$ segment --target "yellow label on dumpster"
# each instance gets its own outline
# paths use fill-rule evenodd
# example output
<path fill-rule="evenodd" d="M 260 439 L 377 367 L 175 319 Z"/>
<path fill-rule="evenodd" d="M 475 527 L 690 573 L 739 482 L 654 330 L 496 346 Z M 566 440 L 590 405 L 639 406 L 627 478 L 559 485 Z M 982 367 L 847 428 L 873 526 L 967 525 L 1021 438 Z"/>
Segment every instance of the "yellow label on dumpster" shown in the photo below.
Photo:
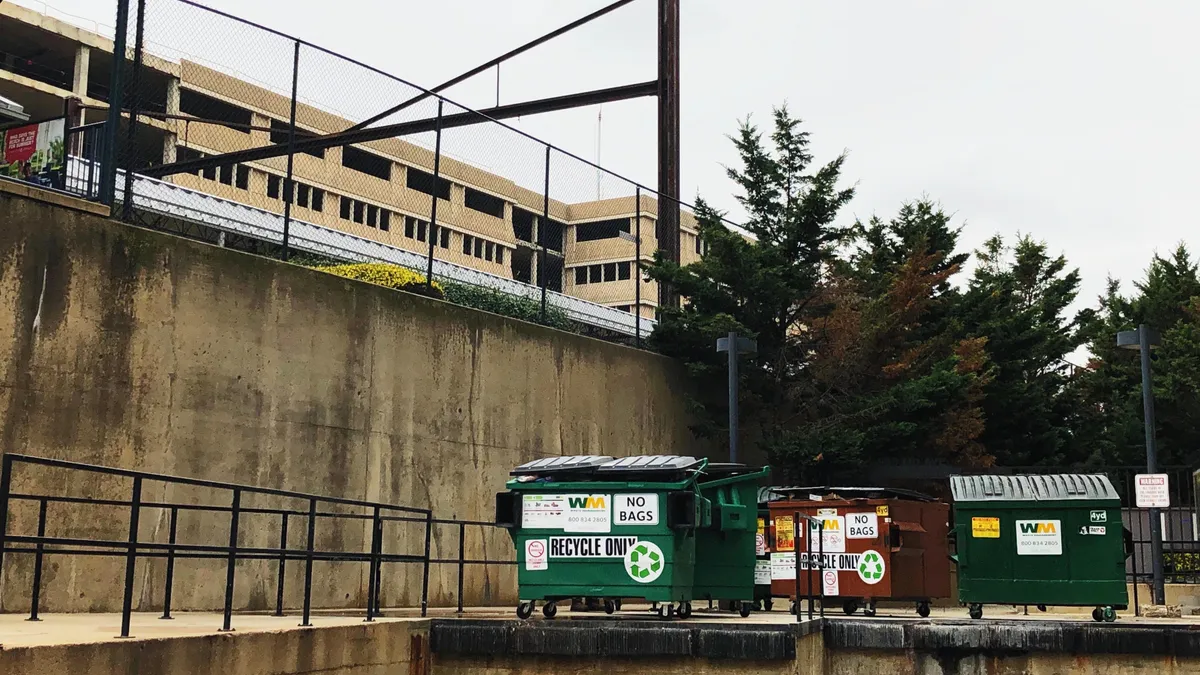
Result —
<path fill-rule="evenodd" d="M 1000 519 L 993 517 L 972 517 L 972 536 L 975 538 L 1000 538 Z"/>
<path fill-rule="evenodd" d="M 889 505 L 880 505 L 876 507 L 876 515 L 879 517 L 889 517 Z"/>
<path fill-rule="evenodd" d="M 793 516 L 777 516 L 775 519 L 776 537 L 776 551 L 795 551 L 794 533 L 795 535 Z"/>

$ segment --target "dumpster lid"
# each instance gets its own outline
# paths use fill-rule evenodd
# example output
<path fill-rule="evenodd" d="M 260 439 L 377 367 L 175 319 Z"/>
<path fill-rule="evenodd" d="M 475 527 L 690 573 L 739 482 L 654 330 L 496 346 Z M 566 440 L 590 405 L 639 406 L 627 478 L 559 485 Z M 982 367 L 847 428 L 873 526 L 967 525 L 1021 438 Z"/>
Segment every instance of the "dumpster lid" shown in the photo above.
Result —
<path fill-rule="evenodd" d="M 598 467 L 613 460 L 612 456 L 601 456 L 586 455 L 582 456 L 558 456 L 541 458 L 524 463 L 511 471 L 509 475 L 520 476 L 551 474 L 563 474 L 592 472 Z"/>
<path fill-rule="evenodd" d="M 708 463 L 702 472 L 710 479 L 726 478 L 744 474 L 757 472 L 761 470 L 759 467 L 753 467 L 739 463 Z"/>
<path fill-rule="evenodd" d="M 823 497 L 832 496 L 844 499 L 898 499 L 928 502 L 937 502 L 937 498 L 918 492 L 899 488 L 871 487 L 790 486 L 784 487 L 776 487 L 766 488 L 769 494 L 779 495 L 779 497 L 768 498 L 769 502 L 780 498 L 807 499 L 809 495 L 817 495 Z"/>
<path fill-rule="evenodd" d="M 602 474 L 613 473 L 659 474 L 680 473 L 699 467 L 703 464 L 704 460 L 689 456 L 663 455 L 648 455 L 612 459 L 597 468 L 597 472 Z"/>
<path fill-rule="evenodd" d="M 1119 496 L 1108 477 L 1103 474 L 1051 474 L 1047 475 L 985 475 L 951 476 L 950 481 L 952 496 L 955 502 L 1006 501 L 1102 500 L 1119 500 Z"/>

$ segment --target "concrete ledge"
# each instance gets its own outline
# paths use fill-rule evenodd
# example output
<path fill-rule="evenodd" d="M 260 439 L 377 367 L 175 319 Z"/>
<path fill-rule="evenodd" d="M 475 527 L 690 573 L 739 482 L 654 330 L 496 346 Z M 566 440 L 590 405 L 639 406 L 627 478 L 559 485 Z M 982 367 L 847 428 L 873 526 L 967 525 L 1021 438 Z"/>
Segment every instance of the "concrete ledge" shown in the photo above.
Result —
<path fill-rule="evenodd" d="M 1200 632 L 1188 626 L 1100 624 L 1083 623 L 998 621 L 948 622 L 891 622 L 840 620 L 827 622 L 823 629 L 825 647 L 832 649 L 872 649 L 934 651 L 939 650 L 969 650 L 973 652 L 1048 652 L 1078 654 L 1124 654 L 1149 656 L 1200 657 Z"/>
<path fill-rule="evenodd" d="M 441 655 L 504 656 L 556 656 L 579 657 L 589 656 L 638 657 L 683 657 L 764 661 L 794 659 L 796 654 L 796 638 L 818 632 L 820 621 L 795 624 L 675 623 L 635 620 L 587 620 L 541 621 L 433 619 L 430 626 L 432 652 Z"/>
<path fill-rule="evenodd" d="M 110 214 L 110 210 L 108 206 L 82 199 L 27 183 L 5 179 L 0 179 L 0 195 L 21 197 L 108 218 Z"/>

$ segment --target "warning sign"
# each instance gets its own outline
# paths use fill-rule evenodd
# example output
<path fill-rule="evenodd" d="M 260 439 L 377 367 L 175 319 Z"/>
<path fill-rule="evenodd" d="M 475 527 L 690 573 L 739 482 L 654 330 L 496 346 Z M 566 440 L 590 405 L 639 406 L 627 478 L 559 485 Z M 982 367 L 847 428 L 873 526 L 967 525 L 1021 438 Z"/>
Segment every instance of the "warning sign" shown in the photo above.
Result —
<path fill-rule="evenodd" d="M 822 574 L 823 588 L 823 592 L 826 597 L 835 597 L 840 595 L 839 580 L 839 576 L 838 572 L 831 570 L 827 570 Z"/>
<path fill-rule="evenodd" d="M 658 494 L 623 494 L 615 495 L 615 524 L 623 526 L 634 525 L 657 525 L 659 521 L 659 511 Z"/>
<path fill-rule="evenodd" d="M 525 551 L 525 569 L 531 571 L 539 571 L 548 569 L 547 542 L 545 539 L 526 540 Z"/>
<path fill-rule="evenodd" d="M 1000 538 L 1000 522 L 999 518 L 993 517 L 972 517 L 972 538 Z"/>
<path fill-rule="evenodd" d="M 756 555 L 764 555 L 767 551 L 766 526 L 765 518 L 758 518 L 757 521 L 756 548 Z"/>
<path fill-rule="evenodd" d="M 853 513 L 847 515 L 848 525 L 847 538 L 854 539 L 874 539 L 878 538 L 878 516 L 874 513 Z"/>
<path fill-rule="evenodd" d="M 779 516 L 775 518 L 776 538 L 776 551 L 795 551 L 795 541 L 794 516 Z"/>
<path fill-rule="evenodd" d="M 823 547 L 819 552 L 828 553 L 845 553 L 845 516 L 827 516 L 809 521 L 810 544 L 813 540 L 819 531 Z M 818 546 L 811 546 L 815 551 Z"/>
<path fill-rule="evenodd" d="M 626 554 L 638 541 L 638 536 L 583 536 L 581 537 L 550 537 L 549 542 L 549 558 L 623 558 Z"/>

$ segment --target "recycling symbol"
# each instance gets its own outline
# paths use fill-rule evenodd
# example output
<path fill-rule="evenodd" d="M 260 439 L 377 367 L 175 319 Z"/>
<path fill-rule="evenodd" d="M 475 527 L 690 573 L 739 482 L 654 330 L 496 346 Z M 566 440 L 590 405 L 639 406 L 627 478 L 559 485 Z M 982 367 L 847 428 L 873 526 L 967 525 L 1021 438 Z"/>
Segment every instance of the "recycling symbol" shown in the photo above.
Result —
<path fill-rule="evenodd" d="M 876 550 L 867 550 L 862 555 L 857 570 L 859 576 L 862 581 L 869 585 L 874 585 L 882 581 L 886 568 L 883 557 Z"/>
<path fill-rule="evenodd" d="M 660 577 L 665 567 L 664 555 L 661 549 L 654 543 L 647 541 L 641 541 L 632 546 L 625 555 L 624 564 L 627 572 L 631 578 L 640 583 L 651 583 Z"/>

